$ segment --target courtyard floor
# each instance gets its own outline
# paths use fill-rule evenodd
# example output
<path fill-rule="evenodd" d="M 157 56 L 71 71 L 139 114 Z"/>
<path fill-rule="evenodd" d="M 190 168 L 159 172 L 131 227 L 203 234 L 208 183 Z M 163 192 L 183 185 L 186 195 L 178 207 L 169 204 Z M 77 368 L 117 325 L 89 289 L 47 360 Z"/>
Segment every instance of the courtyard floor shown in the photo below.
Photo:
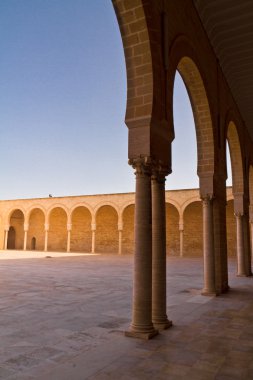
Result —
<path fill-rule="evenodd" d="M 161 333 L 152 340 L 146 341 L 124 337 L 124 331 L 128 329 L 131 318 L 131 305 L 133 256 L 99 255 L 83 255 L 36 252 L 0 251 L 0 379 L 13 380 L 82 380 L 87 379 L 102 380 L 145 379 L 229 380 L 238 379 L 243 380 L 253 379 L 253 278 L 244 278 L 236 277 L 236 264 L 233 259 L 229 264 L 229 281 L 231 289 L 227 294 L 212 298 L 201 296 L 202 278 L 202 259 L 168 258 L 168 316 L 173 322 L 173 327 Z"/>

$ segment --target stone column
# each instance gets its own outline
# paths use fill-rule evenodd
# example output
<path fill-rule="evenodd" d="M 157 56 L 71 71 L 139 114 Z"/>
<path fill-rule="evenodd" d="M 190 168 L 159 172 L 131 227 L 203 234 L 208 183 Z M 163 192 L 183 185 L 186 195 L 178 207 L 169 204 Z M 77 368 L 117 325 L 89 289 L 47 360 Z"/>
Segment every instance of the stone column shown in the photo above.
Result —
<path fill-rule="evenodd" d="M 253 221 L 250 217 L 250 240 L 251 238 L 250 243 L 250 250 L 251 248 L 250 254 L 250 258 L 252 261 L 253 249 Z"/>
<path fill-rule="evenodd" d="M 47 223 L 45 223 L 45 240 L 44 247 L 44 251 L 47 252 L 48 248 L 48 238 L 49 224 Z"/>
<path fill-rule="evenodd" d="M 67 225 L 67 252 L 70 252 L 71 234 L 72 226 L 71 222 L 70 224 L 69 222 Z"/>
<path fill-rule="evenodd" d="M 169 328 L 172 324 L 172 322 L 168 320 L 166 302 L 166 221 L 165 198 L 165 171 L 164 173 L 158 169 L 153 171 L 152 176 L 152 262 L 152 321 L 156 329 L 161 330 Z"/>
<path fill-rule="evenodd" d="M 237 276 L 247 276 L 245 262 L 244 247 L 244 243 L 243 224 L 243 217 L 242 213 L 238 212 L 235 213 L 236 219 L 236 223 L 237 243 Z"/>
<path fill-rule="evenodd" d="M 251 263 L 251 252 L 250 235 L 249 213 L 245 212 L 243 216 L 243 224 L 244 244 L 244 251 L 245 263 L 245 267 L 246 275 L 248 276 L 252 276 Z"/>
<path fill-rule="evenodd" d="M 207 195 L 204 197 L 202 197 L 203 211 L 203 238 L 204 272 L 204 287 L 202 291 L 202 295 L 211 296 L 216 296 L 215 279 L 215 259 L 214 244 L 213 221 L 213 203 L 212 196 Z"/>
<path fill-rule="evenodd" d="M 27 249 L 27 236 L 29 228 L 29 224 L 27 223 L 25 223 L 24 226 L 24 243 L 23 250 L 26 251 Z"/>
<path fill-rule="evenodd" d="M 92 244 L 91 253 L 95 253 L 95 248 L 96 232 L 96 223 L 92 223 L 91 225 L 92 237 Z"/>
<path fill-rule="evenodd" d="M 120 222 L 118 224 L 119 239 L 118 254 L 121 255 L 122 253 L 122 238 L 123 224 L 124 223 Z"/>
<path fill-rule="evenodd" d="M 183 222 L 180 222 L 179 225 L 180 241 L 180 257 L 183 257 L 184 255 L 183 249 L 184 243 L 184 226 Z"/>
<path fill-rule="evenodd" d="M 8 240 L 8 238 L 9 226 L 6 226 L 5 229 L 5 235 L 4 246 L 4 250 L 7 250 Z"/>
<path fill-rule="evenodd" d="M 136 337 L 146 339 L 150 339 L 158 333 L 154 328 L 152 321 L 152 226 L 151 203 L 151 170 L 149 158 L 140 158 L 130 161 L 131 165 L 136 169 L 135 173 L 136 177 L 135 210 L 135 232 L 134 263 L 133 299 L 132 316 L 132 322 L 129 331 L 125 332 L 126 336 Z"/>

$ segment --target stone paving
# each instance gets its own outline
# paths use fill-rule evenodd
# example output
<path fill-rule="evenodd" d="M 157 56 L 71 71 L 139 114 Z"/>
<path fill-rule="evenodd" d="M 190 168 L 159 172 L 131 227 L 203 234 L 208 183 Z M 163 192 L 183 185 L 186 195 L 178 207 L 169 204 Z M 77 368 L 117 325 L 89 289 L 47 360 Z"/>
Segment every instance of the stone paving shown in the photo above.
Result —
<path fill-rule="evenodd" d="M 219 297 L 211 298 L 200 295 L 202 284 L 202 259 L 168 258 L 168 317 L 173 320 L 174 326 L 149 342 L 125 337 L 123 333 L 128 327 L 131 319 L 131 301 L 133 256 L 99 255 L 71 255 L 39 252 L 8 252 L 0 251 L 0 379 L 13 380 L 70 380 L 141 379 L 234 380 L 253 379 L 253 278 L 235 277 L 236 263 L 232 260 L 229 266 L 230 292 Z"/>

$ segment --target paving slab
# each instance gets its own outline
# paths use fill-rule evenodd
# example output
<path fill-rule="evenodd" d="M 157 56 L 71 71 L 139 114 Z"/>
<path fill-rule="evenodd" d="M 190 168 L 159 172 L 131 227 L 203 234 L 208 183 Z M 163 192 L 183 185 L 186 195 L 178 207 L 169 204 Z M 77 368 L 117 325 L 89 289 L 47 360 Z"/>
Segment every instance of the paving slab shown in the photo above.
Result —
<path fill-rule="evenodd" d="M 168 317 L 173 320 L 173 326 L 150 341 L 124 337 L 124 331 L 128 329 L 131 319 L 133 255 L 112 255 L 104 254 L 96 255 L 48 252 L 0 251 L 0 379 L 13 380 L 54 380 L 155 379 L 185 379 L 192 380 L 253 379 L 253 277 L 236 277 L 236 260 L 229 261 L 229 274 L 230 292 L 216 297 L 205 297 L 200 295 L 203 282 L 203 264 L 201 258 L 167 258 L 167 285 Z"/>

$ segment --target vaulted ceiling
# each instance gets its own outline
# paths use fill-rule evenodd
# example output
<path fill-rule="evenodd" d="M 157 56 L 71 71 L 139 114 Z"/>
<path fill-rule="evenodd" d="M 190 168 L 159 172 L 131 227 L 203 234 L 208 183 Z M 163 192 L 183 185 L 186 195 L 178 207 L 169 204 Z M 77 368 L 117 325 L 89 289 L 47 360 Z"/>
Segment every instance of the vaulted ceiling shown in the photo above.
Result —
<path fill-rule="evenodd" d="M 221 66 L 223 72 L 234 97 L 246 126 L 250 133 L 253 141 L 253 0 L 193 0 L 197 11 Z"/>

